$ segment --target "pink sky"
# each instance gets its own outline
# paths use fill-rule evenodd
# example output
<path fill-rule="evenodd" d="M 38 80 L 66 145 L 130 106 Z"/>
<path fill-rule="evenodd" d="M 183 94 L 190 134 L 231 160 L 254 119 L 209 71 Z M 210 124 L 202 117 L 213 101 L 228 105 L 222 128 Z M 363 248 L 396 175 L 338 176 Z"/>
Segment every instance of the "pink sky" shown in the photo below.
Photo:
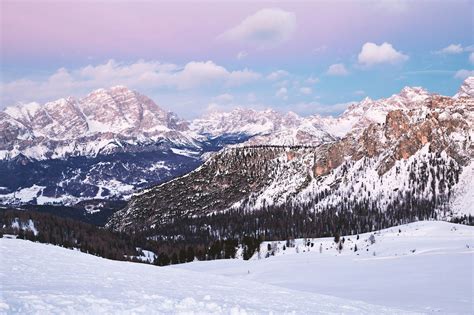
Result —
<path fill-rule="evenodd" d="M 232 95 L 232 101 L 221 106 L 263 106 L 312 113 L 318 110 L 332 113 L 326 105 L 346 103 L 367 96 L 378 98 L 396 93 L 404 86 L 423 86 L 438 93 L 453 94 L 467 75 L 474 75 L 473 5 L 473 0 L 431 1 L 389 0 L 317 1 L 238 1 L 94 1 L 0 0 L 0 27 L 1 87 L 0 108 L 22 100 L 42 102 L 69 95 L 83 95 L 92 89 L 106 87 L 111 84 L 125 84 L 152 97 L 159 103 L 169 104 L 181 114 L 198 114 L 222 95 Z M 277 80 L 267 79 L 276 71 L 287 74 Z M 455 47 L 456 53 L 437 53 L 448 47 Z M 93 75 L 84 75 L 84 69 L 96 69 Z M 174 70 L 163 71 L 157 64 L 164 64 Z M 237 29 L 236 37 L 228 36 Z"/>
<path fill-rule="evenodd" d="M 429 13 L 429 6 L 424 6 L 422 10 L 405 9 L 393 4 L 377 5 L 367 2 L 317 2 L 262 2 L 258 3 L 242 2 L 159 2 L 113 1 L 73 3 L 69 1 L 2 1 L 2 51 L 5 57 L 15 56 L 53 56 L 63 54 L 89 56 L 114 57 L 114 53 L 123 56 L 157 57 L 162 56 L 168 59 L 173 56 L 185 58 L 196 57 L 222 58 L 228 55 L 235 56 L 236 45 L 220 42 L 215 38 L 227 29 L 237 24 L 245 17 L 264 7 L 276 7 L 293 12 L 298 16 L 298 33 L 291 39 L 291 43 L 274 51 L 276 55 L 298 54 L 310 54 L 311 50 L 324 45 L 344 50 L 363 41 L 394 41 L 404 35 L 406 42 L 418 40 L 419 33 L 418 26 L 429 27 L 441 37 L 449 35 L 452 39 L 466 37 L 466 31 L 461 31 L 462 23 L 441 23 Z M 456 15 L 465 23 L 462 17 L 470 14 L 461 6 L 450 8 L 448 15 Z M 438 7 L 433 9 L 439 15 L 443 11 Z M 397 14 L 397 10 L 404 10 L 403 14 Z"/>

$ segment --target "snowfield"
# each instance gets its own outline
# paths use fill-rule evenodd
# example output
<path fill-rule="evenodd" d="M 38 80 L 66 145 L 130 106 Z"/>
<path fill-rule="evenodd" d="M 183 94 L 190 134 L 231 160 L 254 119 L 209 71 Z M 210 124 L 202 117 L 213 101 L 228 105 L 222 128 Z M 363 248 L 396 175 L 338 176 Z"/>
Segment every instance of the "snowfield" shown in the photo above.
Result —
<path fill-rule="evenodd" d="M 14 239 L 2 238 L 0 242 L 1 263 L 0 268 L 0 313 L 15 314 L 50 314 L 55 313 L 76 314 L 164 313 L 169 314 L 273 314 L 287 313 L 294 314 L 333 313 L 393 314 L 406 312 L 391 308 L 306 292 L 235 278 L 177 269 L 159 267 L 136 263 L 112 261 L 55 246 Z"/>
<path fill-rule="evenodd" d="M 257 253 L 250 262 L 237 259 L 189 263 L 170 267 L 159 267 L 136 263 L 112 261 L 55 246 L 14 239 L 0 239 L 0 313 L 44 314 L 59 313 L 87 313 L 91 314 L 106 313 L 225 314 L 322 314 L 328 313 L 361 314 L 404 314 L 408 313 L 473 314 L 474 227 L 442 222 L 418 222 L 374 233 L 375 243 L 370 242 L 371 233 L 361 234 L 358 241 L 355 236 L 345 237 L 344 248 L 338 252 L 332 238 L 295 240 L 294 246 L 286 247 L 286 242 L 270 242 L 271 250 L 267 259 L 268 243 L 262 244 L 259 260 Z M 351 250 L 357 243 L 358 251 Z"/>
<path fill-rule="evenodd" d="M 257 254 L 249 261 L 236 260 L 228 261 L 222 260 L 176 265 L 170 268 L 198 271 L 210 274 L 221 275 L 236 279 L 244 279 L 294 290 L 334 296 L 423 313 L 458 314 L 474 314 L 474 227 L 438 221 L 424 221 L 395 227 L 372 233 L 361 234 L 358 241 L 356 236 L 345 236 L 344 247 L 339 254 L 333 238 L 307 239 L 296 239 L 293 247 L 286 247 L 286 242 L 266 242 L 261 245 L 260 260 Z M 375 243 L 371 244 L 369 237 L 374 234 Z M 267 259 L 268 243 L 272 248 Z M 359 249 L 354 252 L 355 244 Z"/>

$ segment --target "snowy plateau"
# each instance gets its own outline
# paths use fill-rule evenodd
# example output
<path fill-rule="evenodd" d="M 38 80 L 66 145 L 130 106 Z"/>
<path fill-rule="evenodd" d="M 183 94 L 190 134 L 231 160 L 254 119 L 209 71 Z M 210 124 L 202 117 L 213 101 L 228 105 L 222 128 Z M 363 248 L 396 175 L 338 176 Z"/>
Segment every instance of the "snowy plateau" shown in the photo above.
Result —
<path fill-rule="evenodd" d="M 259 252 L 248 261 L 237 259 L 193 262 L 169 267 L 159 267 L 136 263 L 114 261 L 55 246 L 8 238 L 0 238 L 0 314 L 47 314 L 138 314 L 145 313 L 168 314 L 413 314 L 472 314 L 474 310 L 473 289 L 474 227 L 435 221 L 425 221 L 390 228 L 372 233 L 346 236 L 343 249 L 338 251 L 332 238 L 296 239 L 287 247 L 285 242 L 263 243 Z"/>

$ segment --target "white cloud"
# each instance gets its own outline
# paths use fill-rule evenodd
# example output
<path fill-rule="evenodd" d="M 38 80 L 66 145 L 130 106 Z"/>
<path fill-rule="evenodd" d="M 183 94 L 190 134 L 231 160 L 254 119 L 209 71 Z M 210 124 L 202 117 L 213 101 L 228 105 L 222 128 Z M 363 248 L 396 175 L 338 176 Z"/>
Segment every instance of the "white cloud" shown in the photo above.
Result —
<path fill-rule="evenodd" d="M 474 76 L 474 70 L 470 70 L 463 69 L 459 70 L 455 73 L 454 78 L 463 80 L 467 78 L 467 77 Z"/>
<path fill-rule="evenodd" d="M 229 86 L 237 86 L 246 84 L 257 80 L 261 78 L 261 74 L 257 73 L 246 68 L 243 70 L 241 70 L 229 72 L 228 80 L 226 85 Z"/>
<path fill-rule="evenodd" d="M 290 39 L 296 28 L 296 18 L 295 13 L 276 8 L 266 8 L 258 11 L 254 14 L 245 18 L 240 24 L 226 31 L 217 38 L 228 40 L 255 44 L 260 48 L 267 48 L 275 46 Z"/>
<path fill-rule="evenodd" d="M 376 43 L 366 42 L 362 47 L 361 51 L 358 56 L 358 60 L 359 64 L 366 66 L 370 66 L 378 64 L 382 64 L 386 63 L 393 64 L 404 62 L 410 58 L 408 56 L 398 51 L 389 43 L 385 42 L 380 45 L 374 44 Z"/>
<path fill-rule="evenodd" d="M 439 50 L 434 52 L 436 54 L 445 54 L 443 55 L 452 54 L 460 54 L 464 52 L 473 52 L 474 50 L 474 45 L 472 45 L 464 47 L 460 44 L 451 44 Z"/>
<path fill-rule="evenodd" d="M 275 95 L 275 96 L 284 100 L 287 100 L 288 98 L 288 92 L 287 88 L 283 87 L 278 90 L 277 91 Z"/>
<path fill-rule="evenodd" d="M 300 93 L 307 95 L 312 94 L 312 89 L 309 87 L 302 87 L 299 89 Z"/>
<path fill-rule="evenodd" d="M 311 77 L 307 78 L 305 82 L 309 84 L 315 84 L 320 82 L 320 79 L 316 77 L 310 76 Z"/>
<path fill-rule="evenodd" d="M 363 90 L 357 90 L 353 93 L 356 95 L 365 95 L 365 91 Z"/>
<path fill-rule="evenodd" d="M 189 62 L 182 71 L 174 73 L 170 79 L 170 83 L 181 89 L 193 88 L 205 85 L 217 84 L 222 81 L 227 86 L 237 86 L 260 79 L 261 75 L 248 69 L 233 71 L 229 71 L 211 61 L 206 62 Z"/>
<path fill-rule="evenodd" d="M 346 68 L 344 64 L 341 63 L 330 65 L 326 73 L 329 75 L 334 76 L 345 76 L 349 74 L 349 72 Z"/>
<path fill-rule="evenodd" d="M 451 44 L 435 52 L 438 54 L 459 54 L 463 52 L 464 50 L 464 48 L 459 44 Z"/>
<path fill-rule="evenodd" d="M 247 55 L 248 57 L 248 53 L 245 51 L 240 51 L 237 55 L 237 59 L 239 60 L 244 59 Z"/>
<path fill-rule="evenodd" d="M 141 60 L 130 64 L 120 63 L 112 60 L 103 64 L 86 66 L 82 68 L 71 70 L 60 68 L 48 77 L 33 80 L 25 78 L 1 84 L 2 96 L 2 104 L 6 105 L 20 101 L 46 101 L 70 95 L 78 96 L 87 93 L 93 89 L 108 87 L 116 85 L 124 85 L 134 89 L 142 90 L 162 88 L 183 90 L 184 89 L 193 89 L 205 86 L 220 87 L 239 86 L 262 78 L 260 74 L 247 69 L 231 71 L 210 61 L 202 62 L 191 61 L 183 67 L 172 64 L 161 63 L 156 61 L 145 61 Z"/>
<path fill-rule="evenodd" d="M 472 52 L 471 54 L 470 52 L 469 58 L 469 62 L 472 64 L 474 64 L 474 52 Z"/>
<path fill-rule="evenodd" d="M 214 82 L 225 79 L 228 79 L 231 74 L 227 71 L 224 67 L 217 65 L 211 61 L 203 62 L 193 62 L 186 64 L 183 70 L 172 75 L 172 77 L 168 78 L 170 84 L 176 85 L 178 88 L 183 89 L 192 88 L 203 85 L 207 85 Z"/>
<path fill-rule="evenodd" d="M 269 74 L 266 78 L 273 81 L 279 80 L 289 75 L 290 74 L 286 71 L 282 70 L 278 70 Z"/>

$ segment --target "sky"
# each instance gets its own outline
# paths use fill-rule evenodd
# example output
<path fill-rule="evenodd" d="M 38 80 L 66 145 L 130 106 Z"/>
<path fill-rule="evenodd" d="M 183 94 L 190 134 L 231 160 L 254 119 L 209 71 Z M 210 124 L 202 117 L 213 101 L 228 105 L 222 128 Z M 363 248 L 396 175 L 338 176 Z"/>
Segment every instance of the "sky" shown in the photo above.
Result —
<path fill-rule="evenodd" d="M 467 76 L 474 75 L 474 1 L 466 0 L 436 1 L 336 1 L 168 1 L 120 1 L 116 0 L 90 1 L 0 0 L 0 29 L 1 87 L 0 108 L 23 102 L 45 102 L 68 96 L 82 97 L 95 89 L 123 85 L 150 97 L 160 106 L 185 118 L 193 118 L 215 110 L 229 110 L 235 107 L 272 108 L 281 111 L 293 111 L 301 115 L 337 115 L 345 109 L 348 102 L 361 100 L 365 97 L 378 98 L 390 96 L 406 86 L 423 86 L 430 91 L 453 96 Z"/>

